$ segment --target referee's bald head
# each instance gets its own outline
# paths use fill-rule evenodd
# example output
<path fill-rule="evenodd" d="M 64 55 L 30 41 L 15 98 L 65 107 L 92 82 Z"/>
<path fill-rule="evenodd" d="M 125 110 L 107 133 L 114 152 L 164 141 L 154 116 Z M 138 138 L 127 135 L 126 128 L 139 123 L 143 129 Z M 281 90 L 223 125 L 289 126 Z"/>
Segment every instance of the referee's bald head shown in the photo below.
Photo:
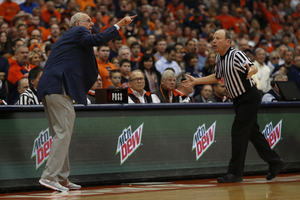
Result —
<path fill-rule="evenodd" d="M 231 34 L 228 30 L 224 29 L 219 29 L 225 32 L 225 39 L 229 39 L 230 40 L 230 44 L 232 40 L 232 35 Z"/>

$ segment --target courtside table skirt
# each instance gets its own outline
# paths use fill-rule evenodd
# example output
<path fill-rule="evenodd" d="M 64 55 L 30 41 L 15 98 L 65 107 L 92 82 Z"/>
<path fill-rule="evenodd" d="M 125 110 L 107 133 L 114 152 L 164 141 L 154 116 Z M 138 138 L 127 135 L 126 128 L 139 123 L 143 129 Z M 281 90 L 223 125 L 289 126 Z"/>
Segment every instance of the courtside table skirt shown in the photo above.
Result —
<path fill-rule="evenodd" d="M 86 106 L 80 105 L 75 105 L 76 117 L 70 148 L 70 163 L 71 169 L 70 180 L 84 186 L 122 183 L 126 183 L 135 181 L 168 180 L 215 177 L 226 172 L 231 153 L 231 141 L 230 132 L 232 123 L 234 119 L 234 110 L 231 103 L 192 103 L 190 104 L 146 104 L 142 105 L 122 104 L 98 104 Z M 46 160 L 42 154 L 47 154 L 47 147 L 45 139 L 45 132 L 48 127 L 42 104 L 41 106 L 0 106 L 0 192 L 40 189 L 38 181 L 45 167 Z M 277 133 L 273 134 L 272 143 L 273 148 L 288 164 L 285 168 L 284 172 L 291 172 L 300 171 L 300 102 L 282 102 L 278 103 L 262 103 L 258 116 L 258 121 L 261 131 L 268 130 L 270 134 L 277 125 Z M 245 175 L 267 173 L 268 165 L 260 159 L 253 146 L 249 143 L 245 167 Z M 198 151 L 193 144 L 194 138 L 198 143 L 200 137 L 202 149 Z M 35 141 L 42 133 L 43 137 L 39 145 L 35 147 Z M 37 157 L 37 147 L 44 148 L 44 153 L 40 148 L 38 161 Z M 135 136 L 128 144 L 130 132 Z M 139 137 L 134 146 L 132 140 Z M 123 139 L 120 146 L 118 147 L 119 138 Z M 201 130 L 198 135 L 194 137 L 197 130 Z M 205 134 L 213 129 L 209 136 Z M 120 137 L 126 131 L 126 136 Z"/>

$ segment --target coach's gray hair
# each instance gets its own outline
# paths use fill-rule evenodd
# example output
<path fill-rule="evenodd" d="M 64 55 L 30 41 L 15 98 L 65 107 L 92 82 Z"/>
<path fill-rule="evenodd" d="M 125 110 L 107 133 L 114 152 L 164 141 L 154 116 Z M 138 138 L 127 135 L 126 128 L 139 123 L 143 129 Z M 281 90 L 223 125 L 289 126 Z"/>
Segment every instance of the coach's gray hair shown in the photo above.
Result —
<path fill-rule="evenodd" d="M 82 19 L 82 14 L 86 14 L 82 12 L 78 12 L 72 16 L 70 21 L 70 25 L 71 27 L 75 26 L 75 22 Z"/>
<path fill-rule="evenodd" d="M 175 71 L 174 73 L 172 70 L 166 69 L 168 70 L 165 70 L 162 74 L 162 75 L 161 79 L 165 80 L 169 77 L 174 78 L 172 77 L 176 77 Z"/>

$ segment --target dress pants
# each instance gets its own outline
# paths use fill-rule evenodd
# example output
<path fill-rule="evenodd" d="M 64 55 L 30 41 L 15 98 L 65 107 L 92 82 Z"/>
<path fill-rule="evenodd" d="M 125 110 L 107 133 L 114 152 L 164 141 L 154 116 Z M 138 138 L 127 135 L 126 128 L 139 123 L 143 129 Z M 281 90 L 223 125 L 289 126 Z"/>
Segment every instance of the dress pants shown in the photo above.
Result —
<path fill-rule="evenodd" d="M 46 164 L 46 168 L 43 173 L 41 179 L 47 179 L 51 181 L 57 181 L 61 182 L 68 183 L 68 177 L 70 173 L 69 160 L 69 147 L 75 119 L 75 111 L 73 105 L 72 98 L 69 96 L 67 96 L 64 91 L 64 94 L 49 94 L 42 98 L 42 100 L 50 131 L 53 140 L 48 160 Z"/>
<path fill-rule="evenodd" d="M 234 98 L 233 105 L 236 114 L 232 126 L 231 136 L 232 138 L 232 156 L 229 164 L 228 173 L 233 174 L 237 176 L 242 176 L 243 174 L 244 167 L 247 149 L 249 140 L 252 142 L 255 148 L 259 155 L 263 160 L 269 164 L 278 164 L 281 160 L 275 151 L 270 148 L 269 144 L 262 133 L 259 130 L 259 126 L 257 122 L 257 114 L 260 107 L 261 102 L 261 98 L 258 89 L 254 86 L 239 97 Z"/>

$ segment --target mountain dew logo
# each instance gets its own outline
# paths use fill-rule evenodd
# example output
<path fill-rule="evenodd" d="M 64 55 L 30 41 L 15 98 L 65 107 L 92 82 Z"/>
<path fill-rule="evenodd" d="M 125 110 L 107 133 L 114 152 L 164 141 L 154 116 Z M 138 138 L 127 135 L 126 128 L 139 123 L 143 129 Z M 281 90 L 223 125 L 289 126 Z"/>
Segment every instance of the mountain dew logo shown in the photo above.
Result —
<path fill-rule="evenodd" d="M 280 141 L 281 137 L 281 133 L 282 121 L 281 119 L 280 122 L 273 128 L 272 122 L 271 122 L 265 126 L 265 128 L 262 132 L 262 133 L 267 140 L 272 150 L 274 148 L 276 144 Z"/>
<path fill-rule="evenodd" d="M 124 163 L 128 157 L 140 146 L 141 142 L 142 132 L 143 128 L 143 124 L 142 124 L 133 132 L 131 131 L 131 127 L 130 125 L 127 129 L 125 128 L 122 133 L 119 137 L 118 141 L 116 154 L 119 153 L 120 153 L 121 166 Z"/>
<path fill-rule="evenodd" d="M 216 122 L 214 122 L 210 128 L 206 131 L 205 125 L 204 123 L 201 127 L 200 125 L 194 135 L 193 142 L 192 150 L 194 150 L 196 147 L 196 160 L 198 160 L 208 148 L 212 145 L 214 141 L 215 133 Z"/>
<path fill-rule="evenodd" d="M 39 136 L 35 139 L 33 147 L 33 149 L 31 157 L 32 159 L 35 155 L 36 157 L 36 170 L 48 159 L 50 151 L 50 148 L 52 144 L 52 138 L 49 133 L 49 129 L 48 127 L 45 131 L 41 131 L 39 134 Z"/>

